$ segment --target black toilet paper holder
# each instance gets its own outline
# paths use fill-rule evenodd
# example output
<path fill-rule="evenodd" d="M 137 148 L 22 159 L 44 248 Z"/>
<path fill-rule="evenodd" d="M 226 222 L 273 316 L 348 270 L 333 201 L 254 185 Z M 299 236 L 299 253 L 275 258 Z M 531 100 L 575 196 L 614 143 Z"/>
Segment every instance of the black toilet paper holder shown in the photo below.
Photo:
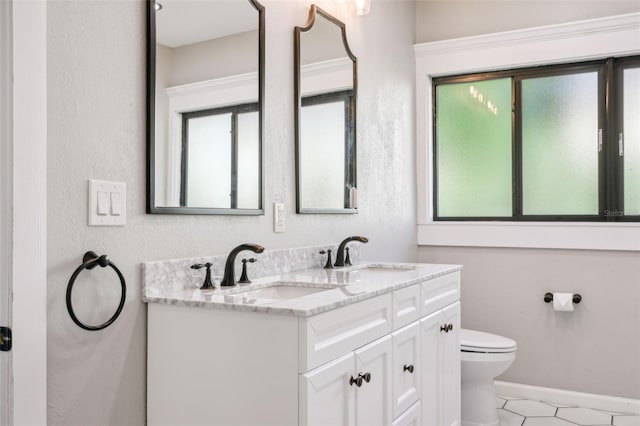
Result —
<path fill-rule="evenodd" d="M 544 294 L 544 299 L 543 299 L 545 303 L 549 303 L 553 301 L 553 293 L 549 292 L 548 292 Z M 575 293 L 577 294 L 573 294 L 572 301 L 575 305 L 576 304 L 580 303 L 582 299 L 582 295 Z"/>

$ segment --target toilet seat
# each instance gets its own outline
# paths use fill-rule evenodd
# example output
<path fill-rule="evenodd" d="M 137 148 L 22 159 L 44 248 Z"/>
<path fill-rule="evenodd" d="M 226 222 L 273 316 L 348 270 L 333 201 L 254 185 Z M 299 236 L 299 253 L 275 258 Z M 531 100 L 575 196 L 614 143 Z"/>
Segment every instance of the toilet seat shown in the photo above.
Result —
<path fill-rule="evenodd" d="M 478 331 L 466 329 L 461 329 L 460 331 L 461 351 L 465 352 L 484 353 L 507 353 L 516 351 L 516 342 L 513 340 L 505 337 Z"/>

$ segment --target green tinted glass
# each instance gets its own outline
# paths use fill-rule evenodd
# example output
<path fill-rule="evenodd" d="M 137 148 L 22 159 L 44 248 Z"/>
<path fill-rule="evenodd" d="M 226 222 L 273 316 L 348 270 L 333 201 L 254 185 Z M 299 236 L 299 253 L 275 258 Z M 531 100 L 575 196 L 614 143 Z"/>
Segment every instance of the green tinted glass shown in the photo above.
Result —
<path fill-rule="evenodd" d="M 598 215 L 598 76 L 597 71 L 577 74 L 527 79 L 522 81 L 522 131 L 523 215 Z"/>
<path fill-rule="evenodd" d="M 512 212 L 511 83 L 509 78 L 467 83 L 443 84 L 436 87 L 436 117 L 437 215 L 441 217 L 490 217 L 511 216 Z"/>
<path fill-rule="evenodd" d="M 624 113 L 624 127 L 623 131 L 624 141 L 624 209 L 625 215 L 640 215 L 640 68 L 630 68 L 624 70 L 623 75 L 624 99 L 623 103 Z"/>

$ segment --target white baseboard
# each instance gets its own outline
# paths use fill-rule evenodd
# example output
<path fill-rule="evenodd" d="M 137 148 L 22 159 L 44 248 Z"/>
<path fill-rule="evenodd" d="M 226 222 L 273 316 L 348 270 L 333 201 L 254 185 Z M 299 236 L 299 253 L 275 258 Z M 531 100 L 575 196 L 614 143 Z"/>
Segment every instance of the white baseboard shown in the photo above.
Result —
<path fill-rule="evenodd" d="M 587 393 L 551 388 L 542 387 L 499 381 L 495 381 L 496 394 L 512 397 L 552 402 L 556 403 L 622 413 L 640 415 L 640 400 L 613 396 Z"/>

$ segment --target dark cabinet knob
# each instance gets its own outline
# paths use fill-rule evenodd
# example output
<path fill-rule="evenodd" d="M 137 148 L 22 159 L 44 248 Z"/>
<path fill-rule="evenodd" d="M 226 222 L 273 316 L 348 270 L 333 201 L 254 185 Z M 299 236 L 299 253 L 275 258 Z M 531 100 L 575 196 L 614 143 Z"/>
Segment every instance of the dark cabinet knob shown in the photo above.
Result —
<path fill-rule="evenodd" d="M 447 333 L 453 330 L 453 324 L 445 324 L 440 327 L 440 331 L 442 332 L 446 332 Z"/>
<path fill-rule="evenodd" d="M 354 384 L 358 387 L 361 387 L 363 382 L 363 379 L 361 375 L 360 375 L 356 378 L 355 379 L 352 375 L 350 378 L 349 383 L 352 387 Z"/>
<path fill-rule="evenodd" d="M 406 365 L 406 363 L 403 367 L 403 371 L 409 371 L 409 373 L 413 373 L 414 371 L 414 366 L 412 365 Z"/>
<path fill-rule="evenodd" d="M 367 373 L 362 374 L 361 372 L 359 375 L 360 378 L 364 379 L 365 382 L 368 383 L 371 381 L 371 374 L 367 372 Z"/>

